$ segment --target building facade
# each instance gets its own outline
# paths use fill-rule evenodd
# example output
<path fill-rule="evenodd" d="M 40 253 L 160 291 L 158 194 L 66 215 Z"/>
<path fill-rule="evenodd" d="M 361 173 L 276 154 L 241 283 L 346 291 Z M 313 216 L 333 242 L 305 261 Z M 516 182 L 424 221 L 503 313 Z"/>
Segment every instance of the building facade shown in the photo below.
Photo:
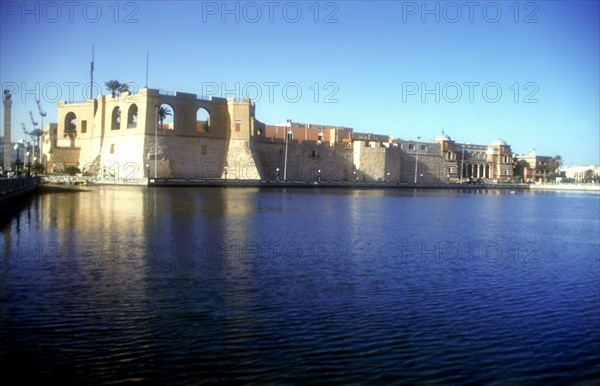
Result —
<path fill-rule="evenodd" d="M 289 121 L 278 125 L 266 125 L 255 118 L 255 106 L 251 101 L 217 98 L 207 100 L 188 93 L 165 93 L 152 89 L 142 89 L 136 95 L 126 92 L 118 96 L 106 95 L 81 103 L 59 102 L 57 126 L 49 125 L 44 139 L 47 173 L 61 173 L 69 166 L 77 166 L 85 176 L 112 176 L 122 178 L 175 178 L 198 179 L 223 178 L 248 180 L 353 181 L 381 181 L 403 183 L 434 183 L 464 180 L 496 180 L 513 178 L 511 148 L 503 140 L 497 140 L 488 145 L 459 144 L 443 132 L 431 142 L 409 141 L 378 134 L 356 132 L 351 128 Z"/>

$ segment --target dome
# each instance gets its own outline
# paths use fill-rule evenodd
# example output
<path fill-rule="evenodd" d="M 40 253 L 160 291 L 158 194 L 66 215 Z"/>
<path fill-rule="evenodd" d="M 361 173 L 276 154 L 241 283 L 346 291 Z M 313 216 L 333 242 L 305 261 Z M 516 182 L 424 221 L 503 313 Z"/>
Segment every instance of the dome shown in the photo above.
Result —
<path fill-rule="evenodd" d="M 491 146 L 506 146 L 507 144 L 504 140 L 497 138 L 499 139 L 495 139 L 490 145 Z"/>
<path fill-rule="evenodd" d="M 434 141 L 436 142 L 445 141 L 450 141 L 451 139 L 448 135 L 444 133 L 444 131 L 442 131 L 439 135 L 435 137 Z"/>

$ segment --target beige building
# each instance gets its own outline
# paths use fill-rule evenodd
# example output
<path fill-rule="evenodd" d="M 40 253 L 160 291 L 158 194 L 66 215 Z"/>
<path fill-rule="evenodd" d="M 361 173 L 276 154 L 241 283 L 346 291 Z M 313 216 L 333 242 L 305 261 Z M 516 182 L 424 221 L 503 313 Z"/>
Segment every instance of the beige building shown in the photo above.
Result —
<path fill-rule="evenodd" d="M 528 183 L 536 183 L 547 182 L 551 175 L 557 171 L 553 169 L 552 162 L 551 164 L 552 157 L 548 156 L 541 156 L 536 154 L 534 150 L 531 150 L 528 155 L 515 156 L 515 171 L 517 175 L 521 177 L 522 181 Z"/>
<path fill-rule="evenodd" d="M 457 144 L 443 132 L 433 142 L 405 141 L 382 135 L 354 132 L 352 128 L 294 122 L 290 121 L 279 125 L 265 125 L 255 118 L 255 106 L 251 101 L 217 98 L 206 100 L 189 93 L 163 93 L 153 89 L 142 89 L 136 94 L 125 93 L 116 97 L 106 95 L 81 103 L 60 102 L 58 106 L 58 121 L 55 127 L 50 125 L 44 144 L 48 173 L 61 173 L 68 165 L 80 168 L 83 175 L 125 178 L 171 178 L 202 179 L 221 178 L 251 180 L 274 180 L 321 181 L 386 181 L 398 183 L 433 183 L 457 180 L 463 178 L 494 180 L 513 177 L 511 148 L 503 140 L 495 140 L 489 146 Z"/>
<path fill-rule="evenodd" d="M 225 167 L 229 165 L 244 170 L 243 178 L 254 179 L 259 178 L 250 146 L 250 138 L 255 135 L 254 105 L 248 100 L 236 101 L 232 99 L 213 98 L 209 100 L 198 99 L 194 94 L 180 93 L 164 94 L 152 89 L 142 89 L 136 94 L 125 93 L 114 98 L 109 94 L 81 103 L 70 104 L 61 101 L 58 106 L 58 120 L 55 138 L 46 138 L 47 168 L 49 173 L 62 171 L 66 166 L 78 166 L 84 174 L 92 176 L 107 175 L 123 178 L 161 177 L 216 178 L 224 176 Z"/>
<path fill-rule="evenodd" d="M 510 147 L 503 139 L 496 139 L 488 145 L 480 145 L 465 143 L 460 144 L 454 141 L 446 134 L 443 132 L 434 139 L 434 143 L 440 144 L 441 148 L 440 156 L 445 160 L 448 179 L 491 180 L 495 181 L 512 179 L 514 174 L 512 161 L 513 155 Z"/>

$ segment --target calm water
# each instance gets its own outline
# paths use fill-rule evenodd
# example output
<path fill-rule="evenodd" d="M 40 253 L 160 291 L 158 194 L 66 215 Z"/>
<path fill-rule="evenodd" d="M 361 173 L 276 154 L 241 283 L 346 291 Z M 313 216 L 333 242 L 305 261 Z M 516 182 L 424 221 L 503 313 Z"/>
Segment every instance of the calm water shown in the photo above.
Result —
<path fill-rule="evenodd" d="M 72 379 L 91 384 L 151 380 L 170 384 L 209 383 L 374 383 L 441 384 L 464 383 L 513 384 L 591 384 L 600 380 L 600 196 L 591 194 L 428 191 L 290 190 L 108 187 L 87 191 L 40 195 L 21 207 L 3 208 L 0 266 L 0 336 L 1 378 L 9 372 L 50 384 Z"/>

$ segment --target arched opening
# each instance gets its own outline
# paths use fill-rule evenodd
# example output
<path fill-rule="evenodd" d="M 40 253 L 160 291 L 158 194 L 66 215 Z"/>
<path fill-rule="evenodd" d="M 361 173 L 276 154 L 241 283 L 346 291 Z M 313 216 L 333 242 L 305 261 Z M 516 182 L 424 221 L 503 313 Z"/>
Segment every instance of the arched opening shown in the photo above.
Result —
<path fill-rule="evenodd" d="M 158 129 L 169 130 L 174 130 L 174 111 L 172 107 L 168 104 L 161 104 L 158 109 L 157 115 L 158 125 Z"/>
<path fill-rule="evenodd" d="M 136 104 L 132 104 L 128 109 L 127 128 L 135 128 L 137 127 L 138 115 L 138 108 Z"/>
<path fill-rule="evenodd" d="M 111 119 L 111 130 L 118 130 L 120 129 L 121 117 L 121 110 L 118 106 L 113 109 Z"/>
<path fill-rule="evenodd" d="M 65 115 L 64 132 L 64 137 L 69 137 L 70 141 L 70 146 L 75 148 L 75 138 L 77 134 L 77 119 L 75 113 L 70 112 Z"/>
<path fill-rule="evenodd" d="M 196 113 L 196 130 L 197 132 L 201 132 L 208 133 L 210 130 L 210 116 L 209 111 L 203 108 L 199 108 Z"/>

